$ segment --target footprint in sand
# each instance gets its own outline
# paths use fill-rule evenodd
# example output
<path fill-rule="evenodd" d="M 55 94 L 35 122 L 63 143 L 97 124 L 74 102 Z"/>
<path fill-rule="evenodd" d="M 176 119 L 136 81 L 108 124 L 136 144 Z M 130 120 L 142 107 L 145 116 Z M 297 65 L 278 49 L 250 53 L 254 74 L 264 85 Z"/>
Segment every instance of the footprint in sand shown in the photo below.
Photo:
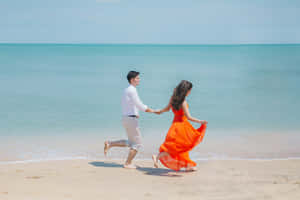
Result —
<path fill-rule="evenodd" d="M 73 197 L 72 196 L 71 194 L 65 194 L 64 197 L 69 198 Z"/>
<path fill-rule="evenodd" d="M 26 179 L 39 179 L 43 177 L 41 176 L 30 176 L 26 177 Z"/>
<path fill-rule="evenodd" d="M 145 193 L 144 196 L 149 197 L 153 196 L 152 195 L 151 193 Z"/>

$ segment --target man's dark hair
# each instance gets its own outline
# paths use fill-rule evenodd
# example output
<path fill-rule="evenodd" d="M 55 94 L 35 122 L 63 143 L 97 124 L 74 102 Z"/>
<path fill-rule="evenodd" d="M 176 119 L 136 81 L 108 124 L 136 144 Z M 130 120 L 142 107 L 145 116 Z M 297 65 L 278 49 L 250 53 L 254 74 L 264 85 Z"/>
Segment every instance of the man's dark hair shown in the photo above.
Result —
<path fill-rule="evenodd" d="M 133 78 L 137 77 L 140 73 L 135 71 L 130 71 L 127 76 L 127 79 L 130 84 L 130 80 Z"/>

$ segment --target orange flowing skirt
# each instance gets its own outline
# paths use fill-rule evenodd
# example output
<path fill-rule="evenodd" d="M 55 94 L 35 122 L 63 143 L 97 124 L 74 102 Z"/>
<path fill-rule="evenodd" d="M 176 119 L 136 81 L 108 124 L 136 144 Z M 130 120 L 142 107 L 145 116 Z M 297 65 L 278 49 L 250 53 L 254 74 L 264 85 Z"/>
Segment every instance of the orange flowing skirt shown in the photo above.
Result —
<path fill-rule="evenodd" d="M 159 152 L 167 152 L 169 155 L 161 157 L 160 158 L 161 163 L 168 168 L 178 171 L 183 168 L 193 167 L 197 164 L 189 158 L 189 152 L 190 151 L 203 140 L 205 133 L 207 125 L 203 123 L 200 128 L 196 129 L 186 120 L 177 120 L 179 121 L 174 120 L 167 134 L 166 138 L 164 142 L 160 147 Z"/>

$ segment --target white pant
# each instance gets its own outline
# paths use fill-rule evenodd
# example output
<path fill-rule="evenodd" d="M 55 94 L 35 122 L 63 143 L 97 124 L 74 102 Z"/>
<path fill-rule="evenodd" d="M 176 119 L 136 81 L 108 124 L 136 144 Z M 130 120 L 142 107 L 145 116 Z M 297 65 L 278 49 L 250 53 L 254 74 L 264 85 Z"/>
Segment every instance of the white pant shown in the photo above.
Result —
<path fill-rule="evenodd" d="M 137 118 L 133 117 L 131 117 L 123 116 L 122 122 L 127 134 L 128 138 L 127 142 L 129 147 L 138 151 L 143 147 L 142 142 L 142 140 L 141 135 Z"/>

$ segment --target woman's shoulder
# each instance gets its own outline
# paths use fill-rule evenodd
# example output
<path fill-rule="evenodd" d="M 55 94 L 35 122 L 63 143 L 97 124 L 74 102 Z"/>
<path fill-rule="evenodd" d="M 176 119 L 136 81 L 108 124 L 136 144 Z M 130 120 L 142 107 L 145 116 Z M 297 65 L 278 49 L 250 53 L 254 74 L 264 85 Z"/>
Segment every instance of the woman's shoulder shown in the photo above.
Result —
<path fill-rule="evenodd" d="M 184 107 L 184 106 L 188 107 L 188 104 L 186 100 L 184 100 L 182 104 L 182 107 Z"/>

